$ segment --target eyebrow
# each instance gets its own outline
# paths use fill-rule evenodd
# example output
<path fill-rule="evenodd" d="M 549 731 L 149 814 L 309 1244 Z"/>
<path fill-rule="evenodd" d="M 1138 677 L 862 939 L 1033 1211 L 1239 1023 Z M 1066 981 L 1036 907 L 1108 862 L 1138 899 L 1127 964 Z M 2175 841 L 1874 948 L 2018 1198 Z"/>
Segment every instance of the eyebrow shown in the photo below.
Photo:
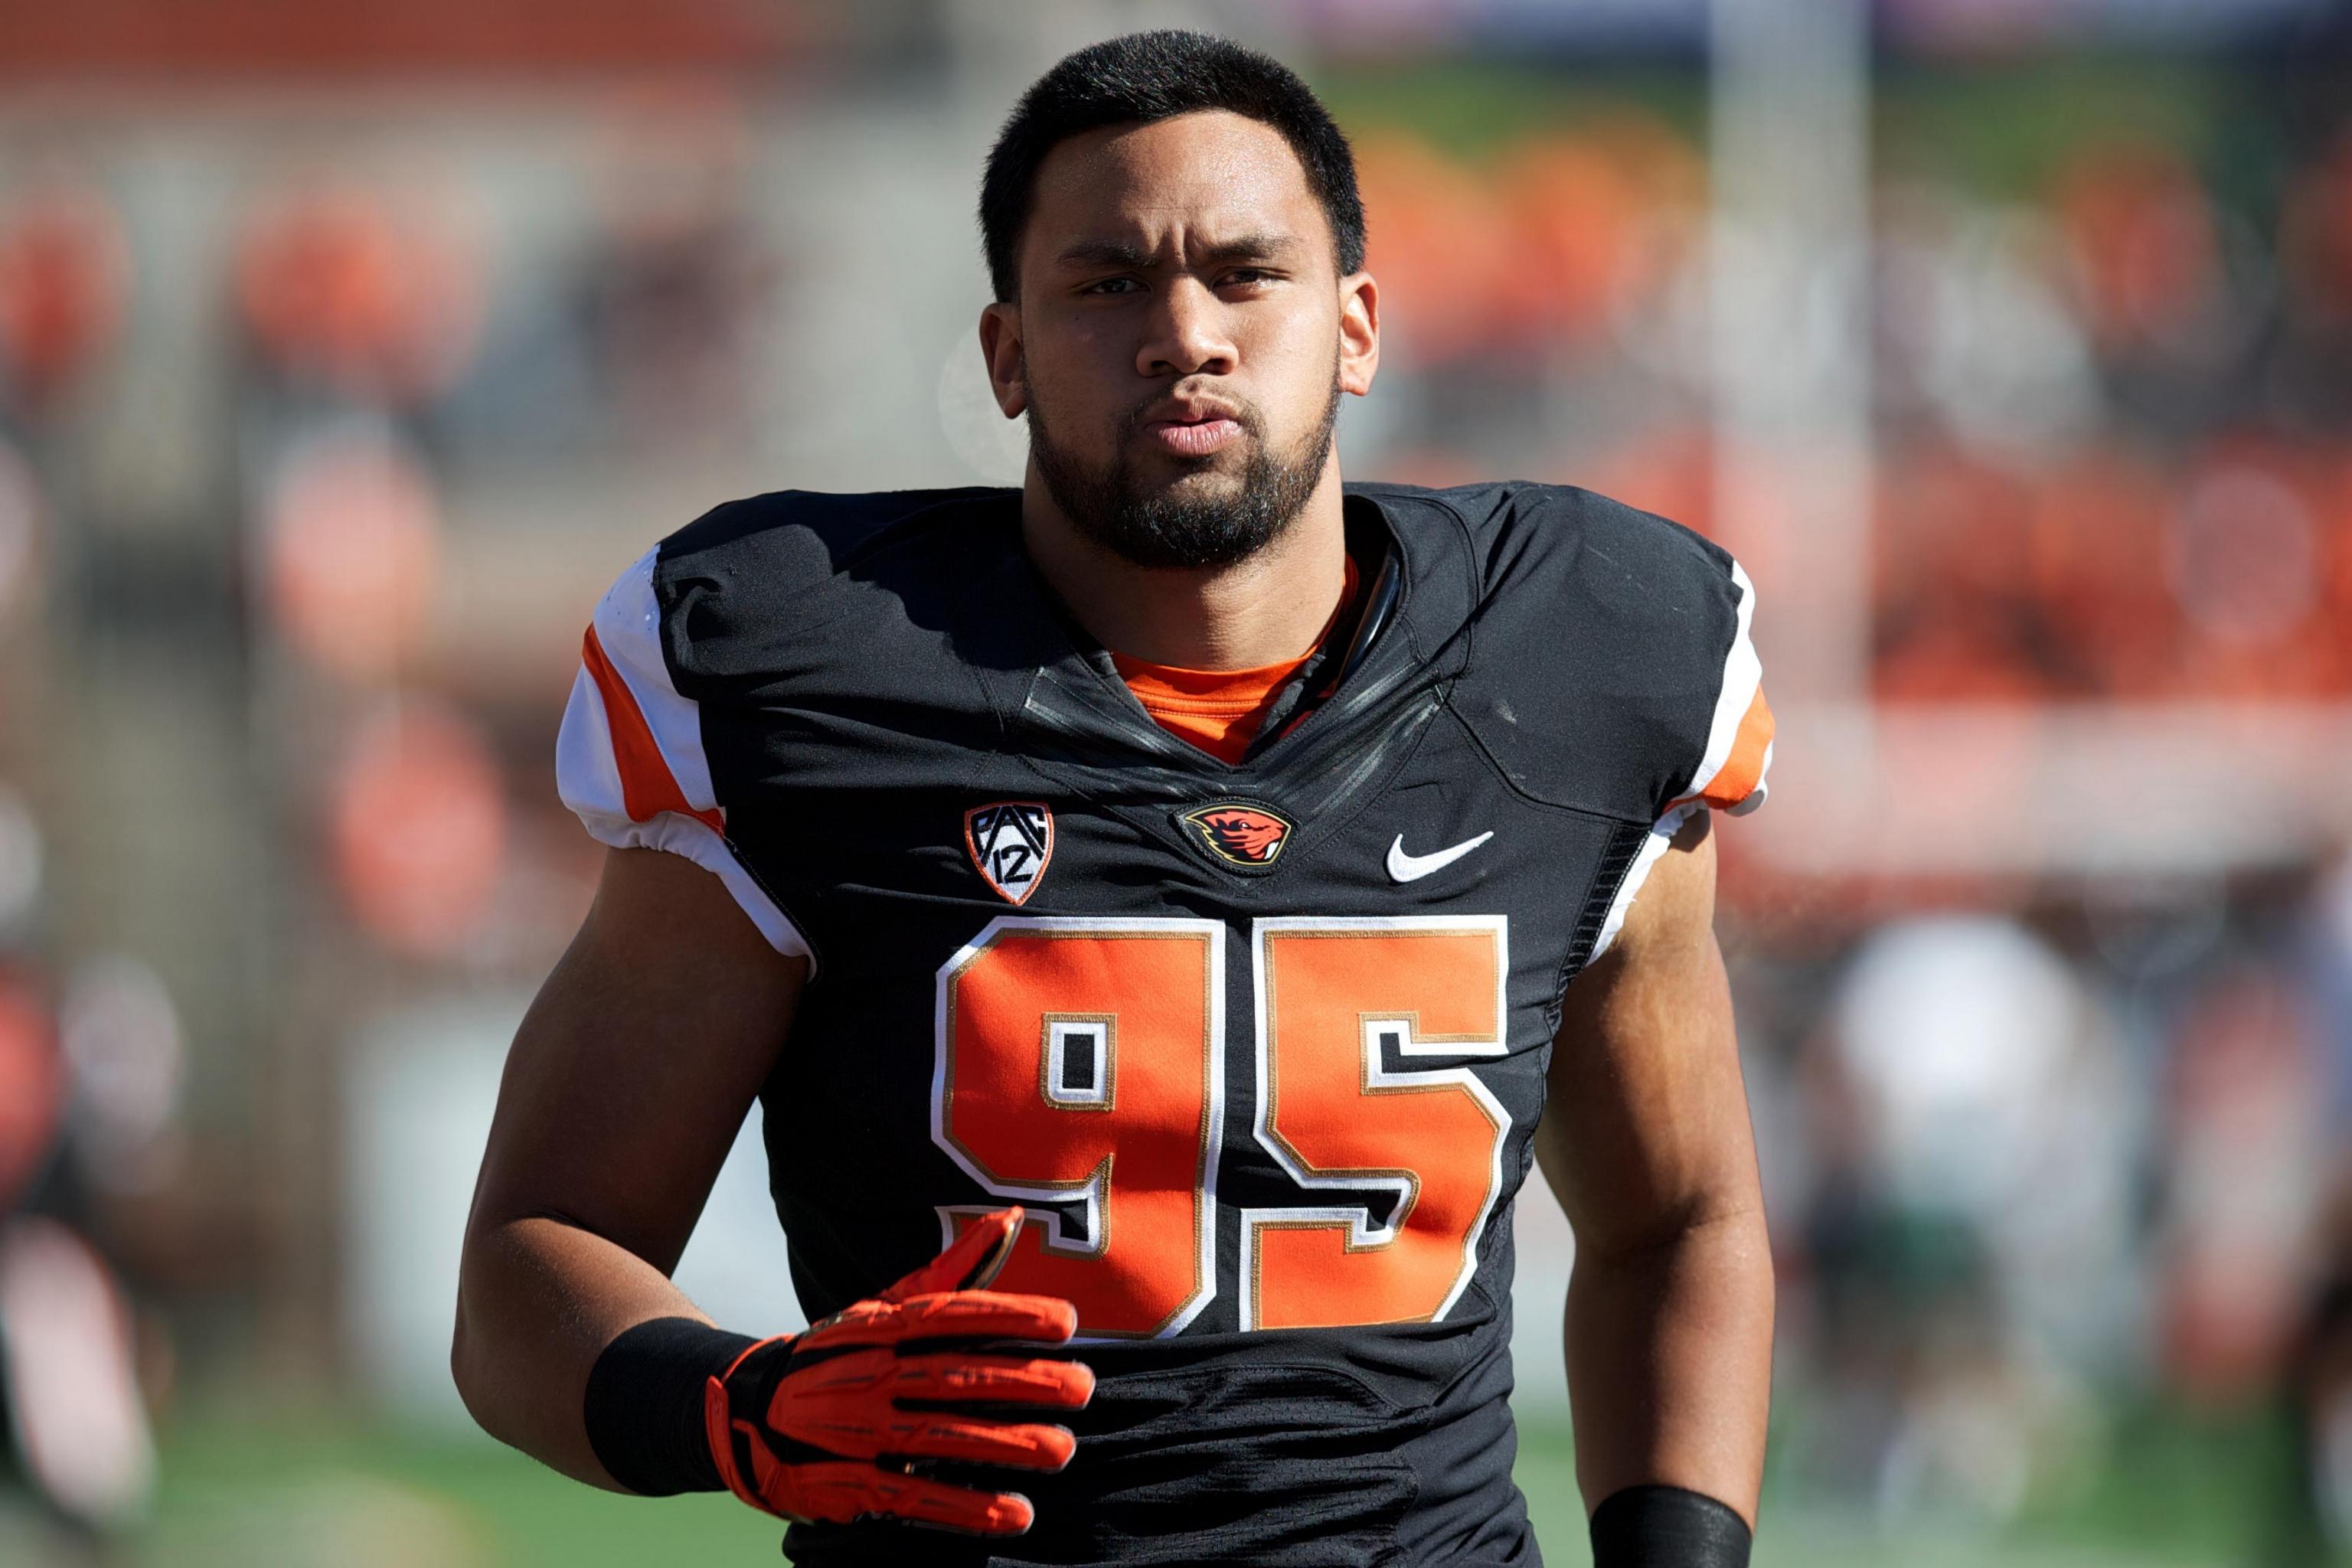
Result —
<path fill-rule="evenodd" d="M 1103 266 L 1148 270 L 1154 263 L 1151 256 L 1139 247 L 1123 241 L 1096 238 L 1079 240 L 1064 248 L 1055 258 L 1056 265 L 1067 268 Z M 1212 264 L 1251 258 L 1274 258 L 1287 256 L 1300 248 L 1300 241 L 1290 236 L 1264 233 L 1241 236 L 1205 248 L 1201 254 L 1202 261 Z"/>

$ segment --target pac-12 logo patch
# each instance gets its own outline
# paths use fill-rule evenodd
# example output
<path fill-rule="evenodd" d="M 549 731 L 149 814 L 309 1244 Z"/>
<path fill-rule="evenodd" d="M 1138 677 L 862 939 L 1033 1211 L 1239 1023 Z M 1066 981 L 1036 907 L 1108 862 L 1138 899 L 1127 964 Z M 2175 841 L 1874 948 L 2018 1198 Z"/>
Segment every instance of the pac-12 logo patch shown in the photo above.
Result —
<path fill-rule="evenodd" d="M 1237 866 L 1261 869 L 1276 861 L 1294 826 L 1284 817 L 1262 807 L 1228 803 L 1200 807 L 1181 814 L 1181 820 L 1195 831 L 1205 847 L 1217 857 Z"/>
<path fill-rule="evenodd" d="M 1003 897 L 1015 905 L 1025 903 L 1040 881 L 1053 852 L 1055 832 L 1052 815 L 1046 805 L 1032 802 L 996 803 L 967 810 L 963 817 L 967 848 L 979 873 Z"/>

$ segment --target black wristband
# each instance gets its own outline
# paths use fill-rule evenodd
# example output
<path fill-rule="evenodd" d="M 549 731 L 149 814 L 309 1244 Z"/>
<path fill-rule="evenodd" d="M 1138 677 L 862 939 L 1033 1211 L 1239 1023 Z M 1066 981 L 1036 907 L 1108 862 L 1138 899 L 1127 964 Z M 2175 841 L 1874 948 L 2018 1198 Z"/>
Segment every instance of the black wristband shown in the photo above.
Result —
<path fill-rule="evenodd" d="M 1748 1568 L 1752 1535 L 1741 1516 L 1727 1505 L 1698 1492 L 1667 1485 L 1645 1484 L 1622 1488 L 1603 1500 L 1590 1520 L 1594 1568 Z"/>
<path fill-rule="evenodd" d="M 704 1417 L 706 1381 L 725 1372 L 756 1340 L 688 1317 L 650 1320 L 623 1331 L 606 1346 L 590 1370 L 583 1402 L 583 1419 L 592 1449 L 614 1479 L 638 1494 L 651 1496 L 725 1489 L 709 1447 Z"/>

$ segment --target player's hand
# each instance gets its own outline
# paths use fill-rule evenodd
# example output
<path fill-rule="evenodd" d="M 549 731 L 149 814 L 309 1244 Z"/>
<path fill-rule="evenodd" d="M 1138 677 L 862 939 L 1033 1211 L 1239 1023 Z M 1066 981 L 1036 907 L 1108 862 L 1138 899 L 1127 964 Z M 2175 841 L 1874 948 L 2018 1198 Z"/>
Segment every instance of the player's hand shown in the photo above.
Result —
<path fill-rule="evenodd" d="M 1084 1363 L 983 1352 L 975 1341 L 1066 1343 L 1076 1331 L 1076 1310 L 1063 1300 L 984 1289 L 1010 1253 L 1024 1212 L 1018 1206 L 980 1217 L 940 1255 L 871 1300 L 859 1301 L 795 1336 L 776 1336 L 753 1346 L 705 1388 L 706 1429 L 719 1474 L 739 1499 L 788 1520 L 842 1522 L 875 1514 L 975 1533 L 1013 1535 L 1027 1531 L 1034 1515 L 1027 1498 L 946 1483 L 905 1468 L 907 1461 L 946 1459 L 1055 1472 L 1069 1462 L 1076 1442 L 1067 1427 L 943 1409 L 959 1404 L 1079 1409 L 1092 1397 L 1095 1377 Z"/>

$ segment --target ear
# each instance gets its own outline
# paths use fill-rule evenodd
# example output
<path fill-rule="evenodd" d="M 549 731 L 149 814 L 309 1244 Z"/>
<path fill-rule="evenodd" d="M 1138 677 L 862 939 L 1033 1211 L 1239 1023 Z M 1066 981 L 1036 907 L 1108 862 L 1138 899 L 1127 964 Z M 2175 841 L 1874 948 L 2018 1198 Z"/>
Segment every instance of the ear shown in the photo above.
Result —
<path fill-rule="evenodd" d="M 1369 272 L 1360 270 L 1339 280 L 1340 302 L 1339 384 L 1343 391 L 1360 396 L 1370 392 L 1379 364 L 1379 294 L 1377 282 Z"/>
<path fill-rule="evenodd" d="M 980 319 L 980 338 L 993 395 L 1005 418 L 1018 417 L 1026 408 L 1028 397 L 1024 376 L 1019 306 L 1000 301 L 986 305 Z"/>

